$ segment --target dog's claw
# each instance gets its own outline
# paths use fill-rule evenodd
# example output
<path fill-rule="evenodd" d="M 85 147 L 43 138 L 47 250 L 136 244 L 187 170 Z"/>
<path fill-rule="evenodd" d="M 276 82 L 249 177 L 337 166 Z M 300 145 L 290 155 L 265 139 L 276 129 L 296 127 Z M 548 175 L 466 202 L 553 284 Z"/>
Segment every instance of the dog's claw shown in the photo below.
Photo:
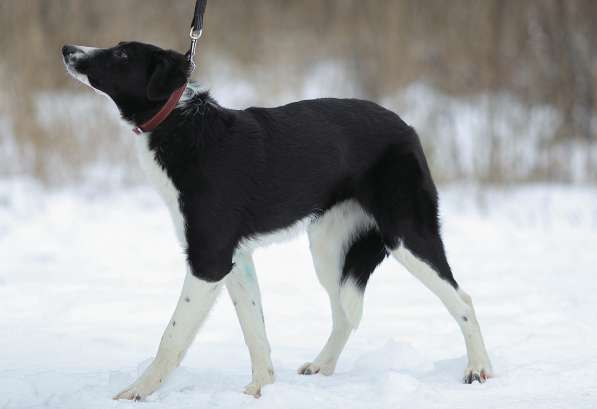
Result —
<path fill-rule="evenodd" d="M 319 373 L 321 369 L 319 366 L 313 363 L 307 362 L 300 367 L 298 368 L 297 373 L 301 375 L 313 375 Z"/>
<path fill-rule="evenodd" d="M 484 369 L 478 370 L 470 368 L 469 368 L 465 371 L 465 375 L 463 380 L 465 384 L 471 384 L 476 381 L 476 382 L 481 383 L 485 383 L 490 376 L 489 376 L 488 372 Z"/>
<path fill-rule="evenodd" d="M 296 372 L 300 375 L 312 375 L 319 374 L 327 376 L 333 375 L 336 369 L 336 365 L 334 361 L 334 363 L 325 363 L 307 362 L 300 367 Z"/>
<path fill-rule="evenodd" d="M 335 364 L 322 364 L 307 362 L 297 369 L 297 373 L 301 375 L 310 375 L 319 374 L 327 376 L 332 376 L 335 370 Z"/>
<path fill-rule="evenodd" d="M 150 388 L 146 385 L 140 384 L 133 384 L 113 397 L 113 400 L 123 400 L 140 401 L 144 399 L 148 396 L 153 392 L 154 388 Z"/>

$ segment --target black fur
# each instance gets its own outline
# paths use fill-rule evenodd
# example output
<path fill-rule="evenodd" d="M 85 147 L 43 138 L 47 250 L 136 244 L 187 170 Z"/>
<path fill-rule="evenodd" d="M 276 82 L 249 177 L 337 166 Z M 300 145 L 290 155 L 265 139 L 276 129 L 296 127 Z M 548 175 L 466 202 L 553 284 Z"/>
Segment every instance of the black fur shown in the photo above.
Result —
<path fill-rule="evenodd" d="M 382 237 L 377 230 L 370 229 L 359 236 L 351 245 L 345 257 L 341 280 L 343 284 L 348 278 L 352 278 L 358 287 L 364 291 L 370 276 L 378 265 L 387 257 L 388 252 Z"/>
<path fill-rule="evenodd" d="M 371 102 L 353 99 L 322 99 L 302 101 L 275 108 L 224 109 L 205 93 L 197 95 L 182 108 L 177 108 L 149 137 L 150 148 L 180 194 L 180 207 L 186 222 L 187 254 L 192 273 L 203 280 L 219 281 L 231 270 L 233 253 L 242 239 L 284 228 L 305 217 L 321 214 L 340 202 L 355 199 L 377 222 L 379 232 L 368 232 L 353 244 L 348 253 L 344 267 L 345 274 L 351 274 L 364 285 L 372 271 L 389 250 L 402 243 L 436 269 L 443 278 L 456 285 L 445 257 L 439 231 L 436 191 L 416 132 L 392 112 Z M 182 54 L 139 43 L 121 43 L 116 47 L 104 50 L 78 64 L 77 71 L 88 75 L 91 84 L 113 98 L 125 119 L 138 124 L 148 119 L 161 107 L 168 95 L 186 80 L 188 64 Z M 70 51 L 64 50 L 66 60 Z"/>

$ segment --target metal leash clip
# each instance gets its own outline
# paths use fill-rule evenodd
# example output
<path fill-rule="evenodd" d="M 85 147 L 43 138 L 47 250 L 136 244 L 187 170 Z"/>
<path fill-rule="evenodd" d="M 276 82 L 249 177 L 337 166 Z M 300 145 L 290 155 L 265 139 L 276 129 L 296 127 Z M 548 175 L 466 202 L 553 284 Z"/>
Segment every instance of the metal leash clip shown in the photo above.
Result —
<path fill-rule="evenodd" d="M 201 29 L 197 31 L 192 26 L 189 35 L 191 39 L 191 46 L 189 56 L 189 62 L 191 65 L 191 73 L 195 70 L 196 66 L 194 59 L 196 51 L 197 43 L 200 38 L 202 35 L 203 30 Z"/>

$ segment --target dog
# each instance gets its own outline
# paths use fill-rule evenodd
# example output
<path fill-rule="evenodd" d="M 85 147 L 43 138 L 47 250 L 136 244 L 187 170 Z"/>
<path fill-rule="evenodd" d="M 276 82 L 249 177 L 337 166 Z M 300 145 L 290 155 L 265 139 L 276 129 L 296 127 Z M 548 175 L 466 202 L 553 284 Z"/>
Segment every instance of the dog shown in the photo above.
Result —
<path fill-rule="evenodd" d="M 244 392 L 259 398 L 263 387 L 275 381 L 263 316 L 260 292 L 251 255 L 255 248 L 276 240 L 283 234 L 306 227 L 315 271 L 331 302 L 333 329 L 325 345 L 314 360 L 301 366 L 297 373 L 332 375 L 342 350 L 362 318 L 364 292 L 369 278 L 379 263 L 391 254 L 441 300 L 458 324 L 464 337 L 469 362 L 464 375 L 464 383 L 484 382 L 493 372 L 470 296 L 456 283 L 445 255 L 438 215 L 438 195 L 417 133 L 396 114 L 372 102 L 354 99 L 325 99 L 305 100 L 274 108 L 225 109 L 188 79 L 190 63 L 186 55 L 139 42 L 124 42 L 106 49 L 66 45 L 61 52 L 68 72 L 77 79 L 113 100 L 125 122 L 137 127 L 155 117 L 178 89 L 182 92 L 177 104 L 158 126 L 135 137 L 140 163 L 169 208 L 178 239 L 186 252 L 187 271 L 180 299 L 163 335 L 155 359 L 135 383 L 116 395 L 115 399 L 143 399 L 155 391 L 181 362 L 222 287 L 226 287 L 234 304 L 251 357 L 252 379 Z"/>

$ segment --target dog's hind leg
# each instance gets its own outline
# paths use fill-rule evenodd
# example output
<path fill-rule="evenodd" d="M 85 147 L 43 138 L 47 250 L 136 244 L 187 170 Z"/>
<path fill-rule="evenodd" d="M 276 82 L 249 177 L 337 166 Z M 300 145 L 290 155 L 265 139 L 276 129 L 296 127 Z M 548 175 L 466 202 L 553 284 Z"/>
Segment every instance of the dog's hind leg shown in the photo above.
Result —
<path fill-rule="evenodd" d="M 349 254 L 354 254 L 355 250 L 369 260 L 377 259 L 377 255 L 363 254 L 361 250 L 365 250 L 361 245 L 368 235 L 361 233 L 372 231 L 372 220 L 365 214 L 360 206 L 351 200 L 341 204 L 330 210 L 313 223 L 308 230 L 311 251 L 314 265 L 318 279 L 326 291 L 330 300 L 333 324 L 331 333 L 325 345 L 313 362 L 304 363 L 298 370 L 298 374 L 309 375 L 319 373 L 326 375 L 330 375 L 334 373 L 338 359 L 349 338 L 351 331 L 357 327 L 362 311 L 362 302 L 364 290 L 364 285 L 357 284 L 354 274 L 356 270 L 351 269 L 356 266 L 350 260 Z M 358 271 L 368 277 L 379 261 L 368 264 L 373 267 L 367 271 Z M 382 244 L 381 251 L 385 250 Z"/>
<path fill-rule="evenodd" d="M 313 361 L 305 363 L 298 369 L 298 373 L 304 375 L 310 375 L 318 373 L 329 375 L 333 374 L 339 357 L 349 338 L 352 328 L 342 309 L 340 297 L 341 259 L 343 256 L 341 246 L 336 237 L 329 237 L 328 240 L 310 231 L 309 237 L 312 256 L 315 269 L 319 281 L 325 289 L 330 300 L 332 317 L 332 331 L 324 347 Z"/>
<path fill-rule="evenodd" d="M 439 298 L 459 325 L 464 337 L 468 358 L 468 364 L 463 378 L 465 383 L 470 383 L 474 381 L 483 382 L 492 375 L 492 369 L 472 302 L 471 297 L 460 288 L 454 280 L 446 262 L 441 261 L 438 268 L 431 260 L 430 253 L 435 252 L 443 259 L 445 258 L 439 237 L 431 238 L 426 239 L 428 243 L 425 250 L 420 246 L 415 252 L 407 246 L 418 246 L 407 239 L 403 241 L 393 250 L 392 254 L 418 279 Z"/>
<path fill-rule="evenodd" d="M 265 327 L 259 287 L 252 258 L 248 253 L 235 256 L 235 266 L 231 273 L 226 277 L 225 283 L 237 313 L 239 320 L 250 355 L 252 366 L 252 382 L 245 389 L 245 393 L 257 398 L 261 396 L 261 387 L 274 382 L 274 373 L 270 355 L 270 347 L 267 337 Z"/>
<path fill-rule="evenodd" d="M 437 192 L 431 179 L 430 172 L 419 148 L 413 152 L 406 154 L 389 150 L 385 158 L 373 169 L 368 182 L 371 187 L 368 194 L 363 195 L 363 202 L 375 219 L 386 244 L 395 258 L 399 261 L 418 279 L 439 298 L 458 324 L 464 337 L 468 356 L 468 365 L 465 371 L 464 380 L 467 384 L 476 381 L 482 382 L 492 375 L 491 365 L 471 299 L 458 285 L 454 278 L 446 257 L 440 233 Z"/>
<path fill-rule="evenodd" d="M 180 363 L 197 332 L 213 305 L 221 288 L 221 283 L 208 282 L 195 277 L 189 272 L 186 276 L 180 297 L 173 315 L 162 337 L 156 357 L 136 382 L 115 396 L 114 399 L 120 399 L 139 400 L 145 398 L 159 388 L 166 378 Z"/>

